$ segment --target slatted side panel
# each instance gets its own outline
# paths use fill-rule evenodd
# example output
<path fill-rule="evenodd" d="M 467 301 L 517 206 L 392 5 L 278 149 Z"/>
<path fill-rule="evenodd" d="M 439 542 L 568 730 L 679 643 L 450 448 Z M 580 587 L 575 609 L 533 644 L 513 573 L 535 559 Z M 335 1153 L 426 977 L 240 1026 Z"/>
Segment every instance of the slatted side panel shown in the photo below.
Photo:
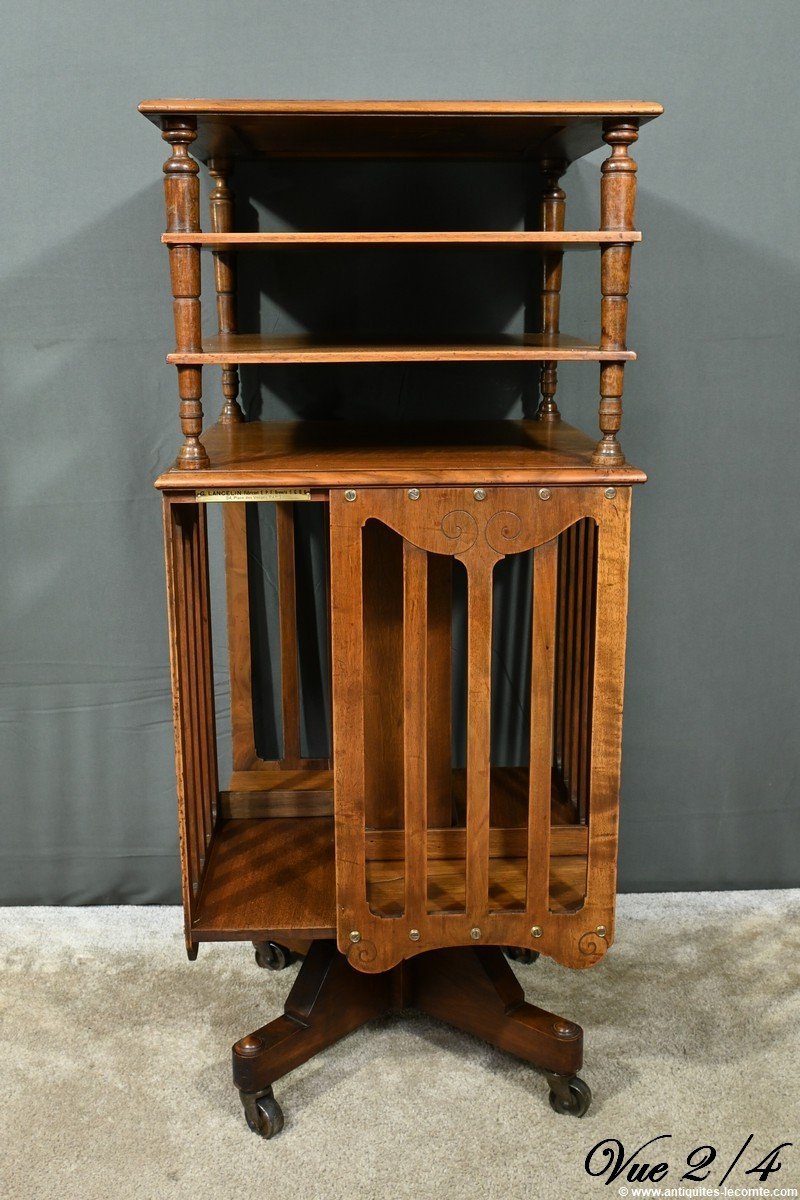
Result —
<path fill-rule="evenodd" d="M 202 506 L 165 501 L 164 518 L 167 582 L 181 864 L 187 943 L 191 947 L 190 929 L 196 899 L 201 887 L 207 852 L 216 819 L 218 785 L 207 549 L 206 513 Z"/>

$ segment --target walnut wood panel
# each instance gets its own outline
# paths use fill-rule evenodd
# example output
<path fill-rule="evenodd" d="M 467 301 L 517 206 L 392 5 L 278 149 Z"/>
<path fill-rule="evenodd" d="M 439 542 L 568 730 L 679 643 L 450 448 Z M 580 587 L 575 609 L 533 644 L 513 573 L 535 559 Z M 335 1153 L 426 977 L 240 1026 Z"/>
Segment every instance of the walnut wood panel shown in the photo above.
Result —
<path fill-rule="evenodd" d="M 232 488 L 274 486 L 337 487 L 388 485 L 440 484 L 444 478 L 455 484 L 538 484 L 552 486 L 579 484 L 638 484 L 646 481 L 645 473 L 629 464 L 601 470 L 591 465 L 595 441 L 564 421 L 549 425 L 534 421 L 509 421 L 364 423 L 360 422 L 250 422 L 236 426 L 217 425 L 206 431 L 204 442 L 211 460 L 211 469 L 191 475 L 192 488 Z M 187 475 L 174 469 L 162 475 L 155 486 L 186 492 Z"/>
<path fill-rule="evenodd" d="M 402 488 L 331 494 L 331 539 L 334 676 L 334 781 L 337 860 L 337 937 L 341 950 L 359 970 L 381 971 L 416 953 L 440 946 L 479 942 L 533 946 L 571 966 L 590 966 L 604 953 L 613 935 L 617 807 L 630 492 L 595 489 L 487 489 L 483 499 L 466 489 L 432 488 L 415 500 Z M 428 860 L 429 893 L 440 896 L 435 913 L 409 899 L 420 891 L 407 877 L 419 868 L 418 844 L 401 869 L 396 858 L 383 864 L 366 857 L 364 730 L 365 679 L 360 631 L 364 612 L 361 581 L 362 527 L 375 518 L 420 550 L 458 557 L 468 572 L 468 738 L 466 863 Z M 549 782 L 532 784 L 531 839 L 538 867 L 529 879 L 527 859 L 491 859 L 489 849 L 489 746 L 490 677 L 486 630 L 491 628 L 491 571 L 502 555 L 543 547 L 587 517 L 598 523 L 597 630 L 595 641 L 588 868 L 584 856 L 550 858 L 549 901 L 539 842 L 550 834 L 550 721 L 545 710 L 544 733 L 533 734 L 533 765 Z M 534 673 L 537 703 L 541 698 L 543 664 L 552 690 L 556 617 L 556 544 L 539 552 L 534 581 Z M 420 638 L 416 616 L 410 636 Z"/>
<path fill-rule="evenodd" d="M 473 159 L 516 159 L 557 154 L 572 160 L 601 146 L 603 117 L 635 116 L 643 123 L 664 111 L 658 103 L 643 101 L 535 101 L 513 102 L 461 101 L 291 101 L 191 99 L 147 99 L 138 108 L 156 123 L 164 116 L 190 117 L 197 122 L 198 136 L 196 154 L 204 160 L 213 155 L 250 159 L 265 157 L 427 157 Z"/>
<path fill-rule="evenodd" d="M 190 958 L 196 956 L 196 942 L 190 930 L 207 868 L 209 847 L 215 825 L 218 788 L 213 676 L 211 649 L 207 539 L 205 512 L 200 505 L 174 505 L 164 498 L 164 528 L 177 787 L 179 835 L 186 943 Z"/>
<path fill-rule="evenodd" d="M 362 587 L 363 592 L 364 722 L 364 736 L 366 751 L 364 767 L 366 824 L 375 828 L 402 828 L 404 780 L 403 737 L 403 647 L 398 633 L 402 623 L 402 543 L 389 529 L 376 522 L 371 522 L 364 531 Z"/>
<path fill-rule="evenodd" d="M 247 538 L 247 513 L 246 504 L 224 504 L 223 512 L 230 692 L 233 769 L 241 772 L 255 766 L 258 760 L 255 743 L 252 696 L 252 650 Z"/>
<path fill-rule="evenodd" d="M 161 239 L 166 246 L 188 244 L 218 252 L 236 249 L 271 249 L 301 245 L 332 245 L 476 244 L 528 246 L 557 251 L 574 250 L 592 250 L 609 243 L 636 243 L 642 240 L 642 232 L 566 231 L 554 226 L 543 230 L 451 231 L 334 231 L 216 232 L 164 233 Z"/>
<path fill-rule="evenodd" d="M 494 335 L 484 340 L 473 340 L 454 343 L 414 343 L 358 342 L 321 338 L 308 334 L 281 335 L 247 334 L 223 334 L 207 336 L 193 348 L 179 346 L 167 356 L 167 362 L 179 365 L 222 364 L 226 362 L 245 364 L 339 362 L 432 362 L 525 361 L 607 361 L 635 360 L 635 352 L 624 349 L 608 349 L 567 334 L 530 333 L 521 335 Z"/>
<path fill-rule="evenodd" d="M 330 937 L 335 922 L 333 821 L 325 817 L 304 817 L 291 819 L 253 820 L 219 820 L 213 840 L 201 893 L 195 909 L 191 935 L 197 940 L 263 940 L 297 937 Z"/>

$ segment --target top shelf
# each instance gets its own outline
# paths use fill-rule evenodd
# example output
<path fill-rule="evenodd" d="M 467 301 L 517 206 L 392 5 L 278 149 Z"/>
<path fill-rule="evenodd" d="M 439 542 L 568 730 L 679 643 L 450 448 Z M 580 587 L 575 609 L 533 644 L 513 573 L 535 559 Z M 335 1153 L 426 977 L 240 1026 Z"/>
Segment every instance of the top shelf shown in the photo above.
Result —
<path fill-rule="evenodd" d="M 551 101 L 547 102 L 427 101 L 299 101 L 195 99 L 150 99 L 139 104 L 139 110 L 158 125 L 164 119 L 196 118 L 197 136 L 191 153 L 203 162 L 214 156 L 248 160 L 264 158 L 424 158 L 510 160 L 536 160 L 551 156 L 574 160 L 602 146 L 604 120 L 633 118 L 641 125 L 664 112 L 660 104 L 647 101 Z"/>

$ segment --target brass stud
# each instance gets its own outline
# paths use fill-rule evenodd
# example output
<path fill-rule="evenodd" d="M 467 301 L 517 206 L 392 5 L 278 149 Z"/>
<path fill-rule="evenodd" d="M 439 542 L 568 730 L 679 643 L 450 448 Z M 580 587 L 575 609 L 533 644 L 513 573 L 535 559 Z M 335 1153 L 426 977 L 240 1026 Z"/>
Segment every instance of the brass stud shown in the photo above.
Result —
<path fill-rule="evenodd" d="M 411 929 L 409 932 L 409 939 L 416 942 L 420 940 L 420 931 L 416 929 Z"/>
<path fill-rule="evenodd" d="M 600 937 L 605 938 L 607 931 L 605 925 L 598 925 L 596 928 L 596 932 Z"/>
<path fill-rule="evenodd" d="M 350 940 L 353 944 L 358 944 L 361 940 L 361 935 L 359 931 L 355 930 L 351 931 L 349 936 Z"/>
<path fill-rule="evenodd" d="M 535 938 L 540 938 L 543 934 L 543 929 L 539 926 L 536 925 L 531 928 L 531 936 Z"/>
<path fill-rule="evenodd" d="M 617 493 L 615 488 L 611 487 L 605 489 L 604 494 L 605 498 L 611 500 L 615 498 Z"/>
<path fill-rule="evenodd" d="M 236 1045 L 236 1052 L 241 1055 L 251 1056 L 257 1054 L 264 1045 L 263 1040 L 260 1036 L 254 1034 L 250 1034 L 241 1039 Z"/>
<path fill-rule="evenodd" d="M 479 927 L 475 927 L 470 930 L 470 937 L 474 940 L 480 940 L 481 936 L 481 931 Z"/>
<path fill-rule="evenodd" d="M 550 489 L 546 488 L 541 488 L 538 493 L 539 497 L 542 501 L 548 501 L 551 497 L 551 493 Z"/>
<path fill-rule="evenodd" d="M 420 490 L 415 487 L 408 490 L 408 498 L 413 501 L 420 500 Z"/>
<path fill-rule="evenodd" d="M 357 496 L 357 492 L 353 489 L 349 489 L 344 492 L 344 496 L 345 500 L 351 502 L 356 500 Z"/>
<path fill-rule="evenodd" d="M 474 499 L 477 501 L 481 501 L 485 500 L 487 494 L 484 488 L 476 488 L 473 493 Z"/>
<path fill-rule="evenodd" d="M 578 1026 L 573 1023 L 562 1018 L 558 1018 L 553 1024 L 553 1029 L 556 1036 L 562 1039 L 572 1039 L 578 1034 L 579 1030 Z"/>

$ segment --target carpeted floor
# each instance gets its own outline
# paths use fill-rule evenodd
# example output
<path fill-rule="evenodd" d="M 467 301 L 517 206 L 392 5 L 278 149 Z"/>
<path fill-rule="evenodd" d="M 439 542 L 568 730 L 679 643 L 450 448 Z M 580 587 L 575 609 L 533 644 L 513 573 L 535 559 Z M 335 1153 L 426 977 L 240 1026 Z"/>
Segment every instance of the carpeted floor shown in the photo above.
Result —
<path fill-rule="evenodd" d="M 586 1030 L 585 1076 L 596 1096 L 589 1114 L 581 1121 L 551 1113 L 543 1075 L 498 1051 L 420 1016 L 391 1016 L 353 1035 L 275 1085 L 287 1118 L 284 1133 L 267 1143 L 248 1132 L 229 1075 L 229 1044 L 277 1013 L 297 968 L 276 974 L 256 968 L 249 945 L 204 946 L 195 965 L 185 961 L 177 908 L 0 909 L 0 1057 L 1 1067 L 0 1184 L 3 1200 L 157 1200 L 175 1197 L 197 1200 L 401 1200 L 540 1200 L 616 1196 L 624 1178 L 606 1187 L 583 1170 L 588 1149 L 605 1137 L 620 1138 L 628 1151 L 661 1133 L 670 1170 L 661 1187 L 678 1186 L 687 1154 L 702 1143 L 715 1145 L 719 1156 L 705 1185 L 715 1185 L 749 1133 L 754 1139 L 726 1186 L 759 1186 L 758 1176 L 743 1174 L 779 1142 L 795 1141 L 766 1187 L 800 1187 L 800 891 L 621 897 L 616 945 L 598 968 L 571 972 L 546 961 L 517 969 L 530 1000 L 582 1022 Z"/>

